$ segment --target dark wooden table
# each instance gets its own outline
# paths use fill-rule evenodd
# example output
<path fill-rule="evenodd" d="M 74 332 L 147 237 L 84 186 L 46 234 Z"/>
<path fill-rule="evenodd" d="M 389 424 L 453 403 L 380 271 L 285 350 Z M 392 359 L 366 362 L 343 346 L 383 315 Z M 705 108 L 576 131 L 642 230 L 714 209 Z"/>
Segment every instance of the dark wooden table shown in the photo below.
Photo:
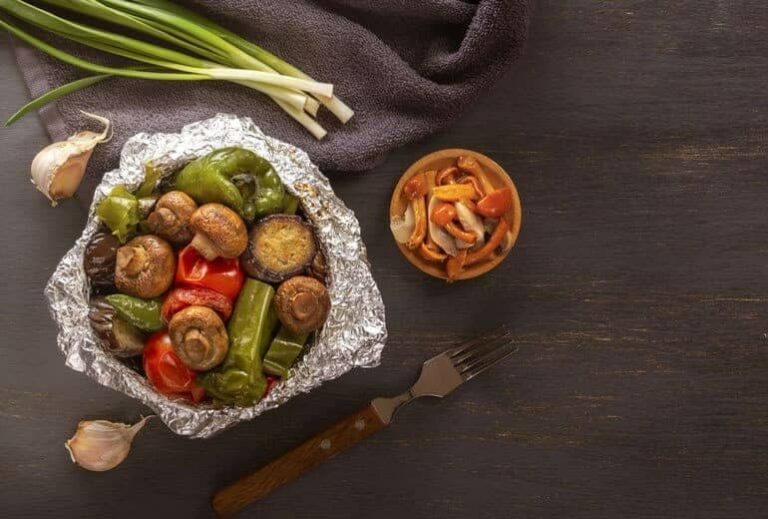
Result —
<path fill-rule="evenodd" d="M 390 338 L 381 367 L 352 373 L 255 420 L 205 442 L 178 438 L 157 422 L 142 432 L 129 459 L 117 470 L 104 474 L 89 473 L 72 466 L 62 445 L 82 417 L 134 421 L 146 408 L 64 367 L 41 293 L 46 279 L 80 231 L 85 214 L 74 200 L 52 210 L 28 182 L 28 163 L 47 140 L 34 117 L 1 134 L 0 208 L 3 250 L 0 368 L 0 515 L 4 518 L 209 517 L 208 500 L 216 487 L 268 461 L 378 395 L 396 392 L 412 380 L 421 361 L 471 334 L 508 322 L 522 347 L 515 359 L 470 383 L 448 401 L 419 402 L 399 415 L 396 425 L 250 509 L 243 517 L 490 517 L 555 518 L 632 517 L 749 518 L 768 514 L 768 217 L 768 159 L 768 5 L 761 0 L 609 1 L 540 1 L 527 53 L 521 63 L 448 131 L 397 152 L 375 170 L 361 176 L 331 176 L 338 194 L 357 212 L 388 311 Z M 386 226 L 387 202 L 395 179 L 410 163 L 428 151 L 451 146 L 468 147 L 491 155 L 512 173 L 523 198 L 524 216 L 520 242 L 505 264 L 491 275 L 451 287 L 422 276 L 399 255 Z M 9 114 L 26 96 L 5 39 L 0 50 L 0 113 Z"/>

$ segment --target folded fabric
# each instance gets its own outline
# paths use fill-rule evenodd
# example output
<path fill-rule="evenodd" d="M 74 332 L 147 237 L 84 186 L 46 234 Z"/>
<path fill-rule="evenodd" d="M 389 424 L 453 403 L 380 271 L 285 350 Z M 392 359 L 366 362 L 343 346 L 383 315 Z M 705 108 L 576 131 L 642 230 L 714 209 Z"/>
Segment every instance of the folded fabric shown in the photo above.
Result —
<path fill-rule="evenodd" d="M 280 0 L 195 0 L 182 3 L 264 47 L 318 79 L 335 84 L 335 92 L 357 112 L 354 118 L 344 126 L 328 113 L 321 113 L 319 121 L 329 132 L 325 139 L 317 141 L 269 100 L 254 91 L 225 82 L 168 82 L 113 78 L 66 97 L 40 111 L 51 138 L 59 141 L 86 126 L 79 109 L 110 117 L 116 128 L 112 142 L 97 147 L 79 195 L 87 203 L 102 173 L 117 166 L 120 146 L 132 135 L 139 132 L 176 131 L 185 124 L 223 112 L 251 117 L 266 133 L 301 147 L 324 170 L 363 171 L 372 167 L 389 151 L 444 127 L 485 88 L 498 79 L 520 53 L 528 32 L 532 0 Z M 89 73 L 55 60 L 19 42 L 15 47 L 18 61 L 32 97 Z M 102 63 L 111 63 L 112 58 L 57 38 L 57 47 Z"/>

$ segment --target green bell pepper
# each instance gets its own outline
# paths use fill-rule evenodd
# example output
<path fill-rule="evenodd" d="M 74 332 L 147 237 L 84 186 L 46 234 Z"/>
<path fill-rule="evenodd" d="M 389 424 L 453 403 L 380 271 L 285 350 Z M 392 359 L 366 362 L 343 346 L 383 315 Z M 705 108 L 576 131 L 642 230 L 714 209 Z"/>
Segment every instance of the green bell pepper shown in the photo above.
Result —
<path fill-rule="evenodd" d="M 197 377 L 198 384 L 203 387 L 214 397 L 223 402 L 243 406 L 249 406 L 258 402 L 263 396 L 267 387 L 267 381 L 262 369 L 262 360 L 266 352 L 278 321 L 272 302 L 275 291 L 272 286 L 248 277 L 238 297 L 233 314 L 228 325 L 228 331 L 230 346 L 224 361 L 216 368 Z"/>
<path fill-rule="evenodd" d="M 285 378 L 289 369 L 302 350 L 310 334 L 296 334 L 284 327 L 281 327 L 277 335 L 272 342 L 267 352 L 263 362 L 263 368 L 265 373 Z"/>
<path fill-rule="evenodd" d="M 96 214 L 107 226 L 120 241 L 121 243 L 125 243 L 128 237 L 135 231 L 140 219 L 138 199 L 123 186 L 116 186 L 105 199 L 100 202 L 96 210 Z"/>
<path fill-rule="evenodd" d="M 153 194 L 161 178 L 162 171 L 150 161 L 145 164 L 145 179 L 140 186 L 135 195 L 140 198 L 147 197 Z"/>
<path fill-rule="evenodd" d="M 175 188 L 187 193 L 200 204 L 215 202 L 224 204 L 235 210 L 249 222 L 256 217 L 281 211 L 286 203 L 285 190 L 277 173 L 268 161 L 248 150 L 236 147 L 229 147 L 216 150 L 188 164 L 176 175 Z"/>
<path fill-rule="evenodd" d="M 106 296 L 106 299 L 115 310 L 117 315 L 135 327 L 148 332 L 154 332 L 162 329 L 166 326 L 161 317 L 161 305 L 159 301 L 155 300 L 147 300 L 123 294 L 113 294 Z"/>
<path fill-rule="evenodd" d="M 296 214 L 299 207 L 299 199 L 287 193 L 286 194 L 286 202 L 283 208 L 282 212 L 286 214 Z"/>

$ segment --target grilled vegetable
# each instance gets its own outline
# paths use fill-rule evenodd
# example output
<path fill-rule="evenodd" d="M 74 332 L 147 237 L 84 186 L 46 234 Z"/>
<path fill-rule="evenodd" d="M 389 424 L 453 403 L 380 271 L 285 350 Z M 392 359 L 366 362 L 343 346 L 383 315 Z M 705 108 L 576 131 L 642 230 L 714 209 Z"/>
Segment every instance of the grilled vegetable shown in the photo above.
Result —
<path fill-rule="evenodd" d="M 328 271 L 328 267 L 326 259 L 324 255 L 320 250 L 315 255 L 311 264 L 308 270 L 308 275 L 309 275 L 324 283 L 327 276 Z"/>
<path fill-rule="evenodd" d="M 138 236 L 117 250 L 115 281 L 117 287 L 120 292 L 142 298 L 151 298 L 159 296 L 169 288 L 173 280 L 176 267 L 175 255 L 171 247 L 165 240 L 153 235 Z"/>
<path fill-rule="evenodd" d="M 146 300 L 124 294 L 111 294 L 105 298 L 121 318 L 132 325 L 142 330 L 150 332 L 157 331 L 163 328 L 164 324 L 161 318 L 160 305 L 156 300 Z"/>
<path fill-rule="evenodd" d="M 232 312 L 232 302 L 224 295 L 209 288 L 193 287 L 178 287 L 171 290 L 165 299 L 162 305 L 161 312 L 162 317 L 165 322 L 170 322 L 175 314 L 190 306 L 203 306 L 211 309 L 218 313 L 222 320 L 228 320 Z"/>
<path fill-rule="evenodd" d="M 301 352 L 310 334 L 296 334 L 284 327 L 281 327 L 277 335 L 273 340 L 269 347 L 263 363 L 263 369 L 265 373 L 285 378 L 289 369 Z"/>
<path fill-rule="evenodd" d="M 176 284 L 183 286 L 207 288 L 217 291 L 231 300 L 236 299 L 244 281 L 244 275 L 238 259 L 217 258 L 212 261 L 208 261 L 198 253 L 192 246 L 188 246 L 179 253 L 178 266 L 175 279 Z"/>
<path fill-rule="evenodd" d="M 119 317 L 111 304 L 105 298 L 93 298 L 90 303 L 89 318 L 93 329 L 102 346 L 108 351 L 118 357 L 125 358 L 140 355 L 144 348 L 144 336 L 140 330 Z"/>
<path fill-rule="evenodd" d="M 147 218 L 147 223 L 150 230 L 155 234 L 178 246 L 184 245 L 193 239 L 193 232 L 189 226 L 192 215 L 197 210 L 197 205 L 193 199 L 185 193 L 180 191 L 171 191 L 161 196 L 157 201 L 153 210 Z"/>
<path fill-rule="evenodd" d="M 174 351 L 169 334 L 164 331 L 153 334 L 147 341 L 143 355 L 143 365 L 146 376 L 152 384 L 160 393 L 171 396 L 181 396 L 190 398 L 195 402 L 199 402 L 205 397 L 205 389 L 199 386 L 195 381 L 196 372 L 186 366 L 179 358 Z"/>
<path fill-rule="evenodd" d="M 85 249 L 83 265 L 85 272 L 94 287 L 109 287 L 114 286 L 114 281 L 117 250 L 120 246 L 120 242 L 116 236 L 106 233 L 98 233 L 90 240 Z"/>
<path fill-rule="evenodd" d="M 242 258 L 242 266 L 248 275 L 269 283 L 278 283 L 302 272 L 311 264 L 314 257 L 317 252 L 317 248 L 312 230 L 300 217 L 285 215 L 271 215 L 258 222 L 251 231 L 249 243 L 245 253 Z"/>
<path fill-rule="evenodd" d="M 204 371 L 214 368 L 222 362 L 228 350 L 229 339 L 223 322 L 213 309 L 203 306 L 191 306 L 175 314 L 169 324 L 169 332 L 174 350 L 182 362 L 191 369 L 199 371 Z"/>
<path fill-rule="evenodd" d="M 267 382 L 262 369 L 262 362 L 277 324 L 277 319 L 271 302 L 276 291 L 269 285 L 253 279 L 247 279 L 238 298 L 233 315 L 228 324 L 228 333 L 230 340 L 229 350 L 222 364 L 213 370 L 199 376 L 197 381 L 217 399 L 224 402 L 242 406 L 252 405 L 259 401 L 265 393 Z"/>
<path fill-rule="evenodd" d="M 233 211 L 224 205 L 216 203 L 209 203 L 202 206 L 192 214 L 189 224 L 190 228 L 195 234 L 191 244 L 206 260 L 211 261 L 218 257 L 229 258 L 237 258 L 244 252 L 248 242 L 248 234 L 243 220 Z"/>
<path fill-rule="evenodd" d="M 279 318 L 284 327 L 296 334 L 307 333 L 314 331 L 320 328 L 327 318 L 330 308 L 330 299 L 326 287 L 320 282 L 313 278 L 305 276 L 295 276 L 282 283 L 275 294 L 275 307 Z"/>
<path fill-rule="evenodd" d="M 120 241 L 121 243 L 125 243 L 128 237 L 135 232 L 140 219 L 139 214 L 139 204 L 138 199 L 123 186 L 116 186 L 105 199 L 100 202 L 96 210 L 96 214 Z"/>
<path fill-rule="evenodd" d="M 176 188 L 188 194 L 199 203 L 221 203 L 236 211 L 245 218 L 250 220 L 257 216 L 279 211 L 285 206 L 288 200 L 279 177 L 269 162 L 250 151 L 242 148 L 230 147 L 216 150 L 190 163 L 179 172 L 175 181 Z"/>

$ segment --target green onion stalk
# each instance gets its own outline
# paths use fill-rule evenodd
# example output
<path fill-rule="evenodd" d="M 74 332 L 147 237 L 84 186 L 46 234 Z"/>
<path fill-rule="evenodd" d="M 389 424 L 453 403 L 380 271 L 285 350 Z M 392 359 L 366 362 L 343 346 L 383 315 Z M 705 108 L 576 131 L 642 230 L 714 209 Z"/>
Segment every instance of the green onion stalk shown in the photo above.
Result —
<path fill-rule="evenodd" d="M 83 45 L 138 62 L 141 66 L 111 67 L 94 63 L 57 49 L 24 30 L 12 21 L 0 17 L 0 27 L 34 47 L 66 63 L 97 74 L 61 86 L 35 99 L 20 109 L 6 121 L 6 125 L 12 124 L 31 111 L 68 94 L 114 76 L 154 80 L 185 81 L 220 80 L 232 82 L 258 91 L 272 99 L 277 105 L 319 140 L 327 134 L 315 119 L 322 104 L 344 124 L 352 117 L 353 111 L 333 94 L 333 85 L 317 81 L 283 60 L 202 16 L 166 0 L 43 0 L 39 2 L 125 28 L 168 44 L 164 46 L 68 19 L 24 0 L 0 0 L 0 9 L 15 19 Z"/>

